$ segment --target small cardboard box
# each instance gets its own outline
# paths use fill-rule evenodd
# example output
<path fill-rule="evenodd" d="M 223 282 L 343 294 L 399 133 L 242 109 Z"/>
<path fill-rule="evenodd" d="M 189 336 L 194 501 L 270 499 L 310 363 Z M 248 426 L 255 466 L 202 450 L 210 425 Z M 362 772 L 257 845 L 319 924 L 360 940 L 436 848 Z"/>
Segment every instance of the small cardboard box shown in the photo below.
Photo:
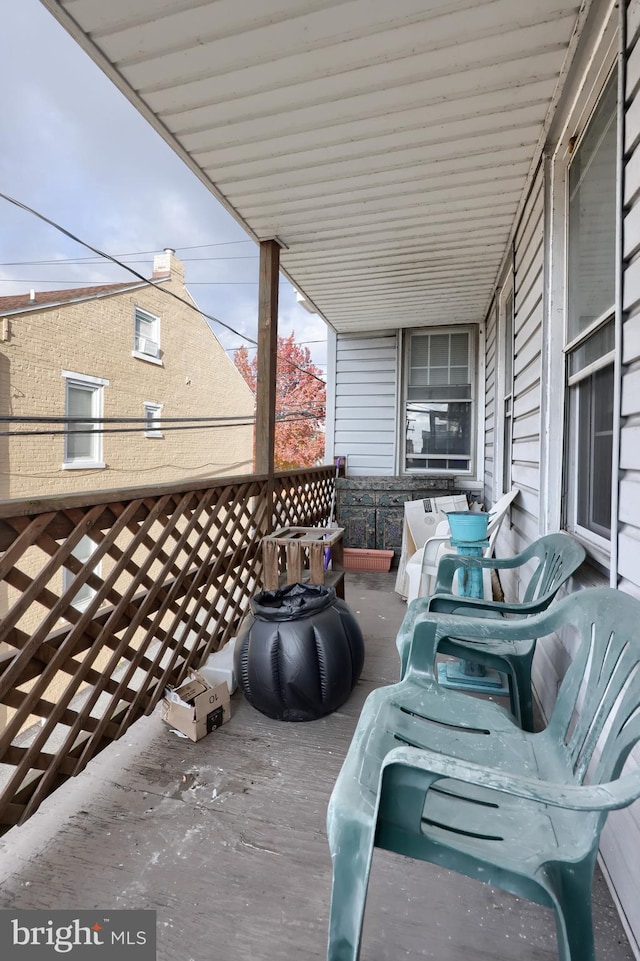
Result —
<path fill-rule="evenodd" d="M 212 687 L 198 672 L 192 672 L 177 689 L 167 689 L 162 702 L 162 718 L 172 727 L 183 733 L 193 741 L 197 741 L 230 719 L 230 702 L 229 691 L 225 681 Z"/>

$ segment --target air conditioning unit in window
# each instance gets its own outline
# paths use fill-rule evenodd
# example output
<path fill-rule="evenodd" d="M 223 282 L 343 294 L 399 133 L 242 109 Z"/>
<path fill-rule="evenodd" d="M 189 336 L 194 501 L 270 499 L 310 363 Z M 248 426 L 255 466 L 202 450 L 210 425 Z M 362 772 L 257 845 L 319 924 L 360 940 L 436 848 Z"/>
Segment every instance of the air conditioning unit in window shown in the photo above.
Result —
<path fill-rule="evenodd" d="M 159 345 L 155 342 L 147 338 L 139 337 L 138 340 L 138 352 L 157 358 L 159 357 L 160 351 Z"/>

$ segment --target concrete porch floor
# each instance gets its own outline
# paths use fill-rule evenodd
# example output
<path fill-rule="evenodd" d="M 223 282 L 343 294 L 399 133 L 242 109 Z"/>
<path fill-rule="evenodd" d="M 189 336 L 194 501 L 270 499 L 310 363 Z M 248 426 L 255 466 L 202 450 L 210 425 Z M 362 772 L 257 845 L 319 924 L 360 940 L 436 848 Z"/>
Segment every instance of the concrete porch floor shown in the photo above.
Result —
<path fill-rule="evenodd" d="M 348 703 L 338 712 L 319 721 L 295 725 L 272 721 L 252 709 L 237 692 L 232 701 L 232 721 L 196 744 L 174 735 L 156 712 L 103 752 L 80 777 L 67 782 L 26 824 L 9 832 L 0 842 L 0 908 L 99 909 L 147 908 L 158 911 L 158 961 L 207 961 L 219 955 L 227 961 L 291 961 L 324 959 L 330 888 L 330 861 L 325 833 L 326 805 L 363 701 L 372 688 L 397 680 L 398 662 L 394 639 L 406 606 L 393 591 L 395 574 L 347 574 L 346 600 L 360 619 L 368 650 L 363 676 Z M 552 912 L 434 866 L 376 851 L 362 949 L 362 961 L 490 959 L 494 961 L 554 961 L 558 958 Z M 602 877 L 598 874 L 594 890 L 598 961 L 631 961 L 633 955 Z"/>

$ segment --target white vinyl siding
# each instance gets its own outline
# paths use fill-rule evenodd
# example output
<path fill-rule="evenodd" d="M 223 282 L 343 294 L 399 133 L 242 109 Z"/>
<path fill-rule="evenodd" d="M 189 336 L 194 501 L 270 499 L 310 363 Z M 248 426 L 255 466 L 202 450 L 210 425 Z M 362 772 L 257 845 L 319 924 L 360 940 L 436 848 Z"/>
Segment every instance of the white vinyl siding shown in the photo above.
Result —
<path fill-rule="evenodd" d="M 511 458 L 507 461 L 502 454 L 504 439 L 504 370 L 496 382 L 496 403 L 501 413 L 496 422 L 501 450 L 500 475 L 495 478 L 495 495 L 501 493 L 503 478 L 510 475 L 511 487 L 517 487 L 520 493 L 510 512 L 510 524 L 502 524 L 496 548 L 497 556 L 509 556 L 521 551 L 540 535 L 540 484 L 542 365 L 544 270 L 544 176 L 540 168 L 520 218 L 514 240 L 513 277 L 513 351 L 511 415 Z M 506 577 L 503 587 L 508 597 L 519 597 L 519 582 Z M 500 324 L 498 351 L 504 355 L 504 324 Z M 499 363 L 504 367 L 504 356 L 499 356 Z"/>
<path fill-rule="evenodd" d="M 622 306 L 623 310 L 619 504 L 618 515 L 618 550 L 617 579 L 619 588 L 640 597 L 640 431 L 640 1 L 632 0 L 627 11 L 626 107 L 624 137 L 623 208 L 623 257 Z M 640 861 L 640 805 L 636 803 L 628 809 L 612 814 L 603 831 L 601 849 L 607 871 L 638 955 L 640 958 L 640 879 L 638 868 Z M 640 753 L 637 749 L 627 765 L 637 767 L 640 762 Z"/>
<path fill-rule="evenodd" d="M 629 28 L 626 86 L 627 110 L 625 121 L 625 154 L 627 158 L 624 173 L 624 222 L 623 227 L 625 268 L 623 282 L 623 332 L 620 465 L 618 559 L 619 586 L 640 597 L 640 470 L 640 1 L 630 3 L 627 15 Z"/>
<path fill-rule="evenodd" d="M 397 338 L 395 334 L 370 337 L 338 335 L 336 348 L 334 454 L 338 456 L 347 454 L 347 469 L 350 476 L 395 475 L 397 418 L 396 409 L 397 371 Z"/>
<path fill-rule="evenodd" d="M 485 504 L 492 505 L 495 499 L 496 441 L 496 407 L 499 402 L 497 382 L 497 302 L 495 300 L 488 314 L 486 330 L 485 365 L 485 394 L 484 417 L 485 443 L 484 449 L 483 494 Z"/>

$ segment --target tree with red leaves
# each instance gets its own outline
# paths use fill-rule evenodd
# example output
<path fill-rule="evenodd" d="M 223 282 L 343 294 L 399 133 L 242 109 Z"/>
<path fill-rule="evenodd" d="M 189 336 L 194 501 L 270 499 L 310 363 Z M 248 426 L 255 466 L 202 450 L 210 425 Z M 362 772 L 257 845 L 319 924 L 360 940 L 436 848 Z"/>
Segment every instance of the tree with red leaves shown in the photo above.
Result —
<path fill-rule="evenodd" d="M 323 428 L 326 408 L 326 389 L 321 370 L 312 362 L 309 349 L 295 343 L 295 334 L 293 330 L 288 337 L 278 337 L 275 444 L 274 461 L 276 470 L 288 470 L 320 463 L 324 460 L 325 437 Z M 257 355 L 249 360 L 247 348 L 241 347 L 235 351 L 234 360 L 236 366 L 255 395 L 256 390 L 257 372 Z"/>

